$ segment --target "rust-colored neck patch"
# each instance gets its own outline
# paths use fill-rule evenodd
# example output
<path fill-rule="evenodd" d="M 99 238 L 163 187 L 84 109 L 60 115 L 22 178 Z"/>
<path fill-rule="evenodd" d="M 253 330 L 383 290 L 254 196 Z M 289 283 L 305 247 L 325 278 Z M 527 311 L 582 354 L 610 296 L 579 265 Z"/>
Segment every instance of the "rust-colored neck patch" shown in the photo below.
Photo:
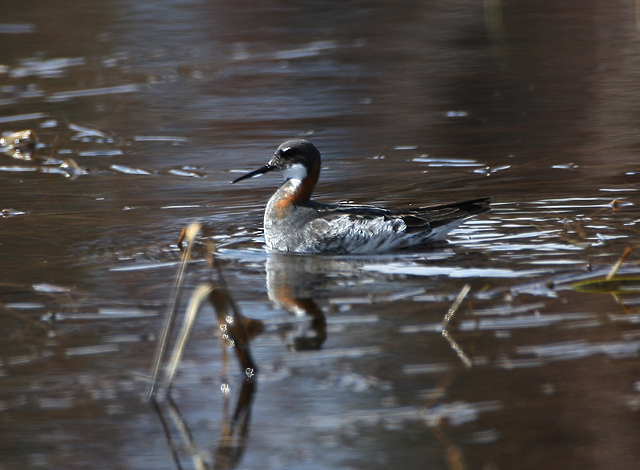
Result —
<path fill-rule="evenodd" d="M 273 206 L 277 213 L 278 217 L 282 218 L 288 209 L 292 206 L 303 204 L 309 201 L 314 188 L 318 180 L 319 174 L 319 165 L 317 164 L 311 168 L 307 177 L 291 192 L 287 191 L 285 195 L 278 200 Z"/>

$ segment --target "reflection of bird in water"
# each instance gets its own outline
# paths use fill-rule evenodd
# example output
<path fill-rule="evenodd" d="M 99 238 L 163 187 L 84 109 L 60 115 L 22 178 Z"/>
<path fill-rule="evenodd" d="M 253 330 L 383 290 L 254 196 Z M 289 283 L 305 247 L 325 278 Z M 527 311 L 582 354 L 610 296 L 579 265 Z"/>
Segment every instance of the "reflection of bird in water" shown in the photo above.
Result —
<path fill-rule="evenodd" d="M 295 350 L 320 349 L 326 338 L 326 320 L 322 311 L 313 299 L 314 292 L 319 286 L 321 279 L 317 271 L 316 260 L 310 257 L 295 255 L 273 253 L 268 256 L 266 265 L 267 277 L 267 286 L 269 298 L 277 305 L 298 317 L 303 321 L 294 323 L 290 330 L 286 331 L 286 343 Z"/>
<path fill-rule="evenodd" d="M 266 244 L 271 250 L 305 253 L 369 253 L 382 252 L 442 240 L 446 234 L 466 220 L 489 210 L 489 197 L 407 210 L 381 208 L 372 206 L 357 206 L 345 204 L 324 204 L 309 200 L 319 176 L 321 161 L 320 153 L 312 143 L 304 140 L 291 140 L 280 145 L 269 162 L 261 168 L 235 179 L 233 183 L 277 169 L 286 180 L 270 199 L 264 212 L 264 228 Z"/>

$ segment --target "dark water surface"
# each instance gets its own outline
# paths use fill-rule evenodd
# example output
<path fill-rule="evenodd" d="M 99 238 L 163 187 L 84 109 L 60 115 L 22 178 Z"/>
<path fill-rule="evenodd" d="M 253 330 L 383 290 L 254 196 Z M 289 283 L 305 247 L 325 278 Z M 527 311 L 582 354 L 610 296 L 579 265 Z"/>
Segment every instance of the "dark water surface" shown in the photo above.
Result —
<path fill-rule="evenodd" d="M 636 469 L 640 460 L 640 263 L 634 250 L 611 283 L 575 286 L 576 282 L 605 276 L 627 247 L 638 249 L 640 163 L 639 12 L 634 1 L 334 2 L 167 1 L 29 2 L 4 5 L 0 25 L 0 132 L 35 131 L 41 144 L 29 161 L 0 153 L 0 334 L 0 469 L 87 469 L 261 468 L 268 469 Z M 444 247 L 370 257 L 293 256 L 265 254 L 261 229 L 262 208 L 279 181 L 272 175 L 231 186 L 229 180 L 264 163 L 283 140 L 307 137 L 323 151 L 324 165 L 317 198 L 403 206 L 492 195 L 495 210 L 459 228 Z M 203 309 L 172 391 L 184 428 L 166 400 L 159 415 L 146 399 L 150 366 L 180 256 L 175 242 L 183 226 L 196 219 L 216 242 L 227 285 L 244 314 L 266 325 L 250 345 L 257 367 L 252 405 L 246 441 L 220 439 L 242 390 L 243 376 L 233 353 L 225 360 L 212 308 Z M 212 275 L 198 254 L 187 275 L 180 313 L 193 289 Z M 446 340 L 440 322 L 465 283 L 471 289 L 455 315 Z M 168 441 L 160 416 L 164 417 L 172 438 Z"/>

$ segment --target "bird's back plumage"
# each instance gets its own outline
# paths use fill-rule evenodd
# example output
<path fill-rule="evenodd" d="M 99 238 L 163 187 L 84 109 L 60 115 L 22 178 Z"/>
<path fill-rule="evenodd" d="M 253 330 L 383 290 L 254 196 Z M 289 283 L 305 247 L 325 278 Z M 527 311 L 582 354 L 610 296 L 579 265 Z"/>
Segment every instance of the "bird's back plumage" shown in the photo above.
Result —
<path fill-rule="evenodd" d="M 295 207 L 296 214 L 282 218 L 272 216 L 268 205 L 265 214 L 265 238 L 270 248 L 279 251 L 287 251 L 317 253 L 378 253 L 443 240 L 448 233 L 469 218 L 489 210 L 489 198 L 483 198 L 466 201 L 405 210 L 383 208 L 372 206 L 358 206 L 339 204 L 324 204 L 313 201 Z"/>

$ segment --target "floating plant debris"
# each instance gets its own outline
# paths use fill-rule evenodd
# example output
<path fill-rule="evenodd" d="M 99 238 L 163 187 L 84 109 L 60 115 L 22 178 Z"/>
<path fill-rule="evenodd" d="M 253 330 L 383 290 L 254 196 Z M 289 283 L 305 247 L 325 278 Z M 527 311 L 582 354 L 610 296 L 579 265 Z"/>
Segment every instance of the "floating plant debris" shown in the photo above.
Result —
<path fill-rule="evenodd" d="M 150 175 L 153 173 L 150 171 L 139 168 L 129 167 L 124 165 L 120 165 L 112 164 L 109 168 L 114 171 L 120 173 L 131 175 Z"/>
<path fill-rule="evenodd" d="M 137 142 L 167 142 L 178 143 L 187 142 L 190 140 L 184 137 L 172 136 L 136 136 L 132 139 Z"/>
<path fill-rule="evenodd" d="M 0 25 L 0 34 L 23 34 L 32 33 L 36 31 L 36 27 L 34 24 L 26 23 L 4 23 Z"/>
<path fill-rule="evenodd" d="M 37 76 L 45 78 L 56 78 L 64 76 L 64 69 L 69 67 L 82 65 L 86 63 L 86 59 L 81 57 L 76 58 L 32 59 L 27 59 L 21 60 L 18 67 L 13 68 L 10 72 L 11 78 L 20 78 L 30 76 Z"/>
<path fill-rule="evenodd" d="M 38 138 L 33 130 L 28 129 L 22 131 L 14 132 L 6 135 L 0 138 L 0 151 L 14 158 L 28 161 L 32 159 L 32 156 L 37 147 L 38 142 Z"/>
<path fill-rule="evenodd" d="M 110 87 L 99 88 L 79 90 L 64 92 L 60 92 L 50 95 L 47 101 L 64 101 L 75 98 L 98 96 L 123 93 L 130 93 L 139 91 L 140 87 L 137 85 L 131 84 L 133 85 L 126 85 Z"/>
<path fill-rule="evenodd" d="M 46 113 L 38 112 L 36 113 L 32 113 L 10 116 L 0 117 L 0 123 L 6 123 L 23 121 L 36 120 L 48 117 L 49 115 Z"/>
<path fill-rule="evenodd" d="M 618 277 L 610 279 L 600 278 L 578 282 L 572 285 L 572 289 L 579 292 L 594 293 L 621 294 L 640 293 L 640 276 L 635 276 L 631 277 Z"/>
<path fill-rule="evenodd" d="M 0 216 L 5 217 L 3 218 L 10 217 L 27 214 L 25 212 L 9 208 L 4 209 L 0 210 Z"/>

